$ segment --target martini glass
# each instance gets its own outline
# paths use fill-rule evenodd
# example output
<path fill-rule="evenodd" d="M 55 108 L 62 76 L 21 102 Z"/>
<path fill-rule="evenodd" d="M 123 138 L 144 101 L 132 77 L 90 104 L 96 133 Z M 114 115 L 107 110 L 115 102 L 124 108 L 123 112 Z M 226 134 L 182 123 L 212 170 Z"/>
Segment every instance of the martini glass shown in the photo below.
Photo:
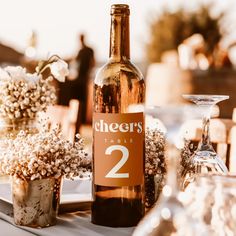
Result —
<path fill-rule="evenodd" d="M 189 216 L 180 199 L 181 194 L 177 178 L 177 170 L 179 159 L 181 144 L 179 141 L 178 133 L 182 123 L 188 119 L 197 118 L 201 113 L 199 108 L 190 105 L 188 106 L 153 107 L 144 109 L 145 114 L 149 115 L 162 121 L 167 129 L 166 137 L 167 141 L 167 182 L 163 189 L 159 200 L 151 210 L 146 215 L 137 226 L 132 236 L 178 236 L 189 235 L 193 236 L 198 235 L 207 235 L 205 225 L 200 225 Z"/>
<path fill-rule="evenodd" d="M 210 134 L 209 130 L 210 122 L 210 117 L 213 106 L 219 102 L 225 100 L 229 98 L 229 96 L 221 95 L 195 95 L 189 94 L 191 95 L 183 95 L 184 98 L 195 103 L 197 106 L 205 109 L 205 112 L 203 114 L 203 120 L 202 137 L 197 149 L 193 155 L 190 159 L 190 164 L 191 172 L 187 168 L 184 175 L 184 182 L 183 186 L 184 188 L 190 183 L 194 181 L 196 175 L 210 173 L 227 174 L 228 170 L 225 164 L 217 154 L 213 148 L 210 139 Z"/>

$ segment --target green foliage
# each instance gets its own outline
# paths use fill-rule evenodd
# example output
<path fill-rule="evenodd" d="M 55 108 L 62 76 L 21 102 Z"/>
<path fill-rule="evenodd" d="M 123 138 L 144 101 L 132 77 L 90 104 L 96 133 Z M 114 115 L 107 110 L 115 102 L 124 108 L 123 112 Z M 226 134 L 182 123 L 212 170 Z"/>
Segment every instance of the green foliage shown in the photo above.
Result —
<path fill-rule="evenodd" d="M 162 53 L 169 50 L 177 49 L 178 45 L 183 42 L 183 40 L 189 37 L 195 33 L 199 33 L 204 37 L 206 44 L 206 52 L 210 54 L 212 53 L 215 47 L 219 42 L 223 36 L 220 27 L 220 22 L 224 15 L 223 13 L 214 18 L 210 13 L 210 9 L 212 5 L 202 6 L 196 11 L 194 12 L 189 12 L 182 8 L 173 13 L 166 10 L 152 22 L 150 26 L 150 30 L 151 34 L 149 43 L 147 45 L 147 57 L 150 62 L 159 62 L 161 58 Z"/>

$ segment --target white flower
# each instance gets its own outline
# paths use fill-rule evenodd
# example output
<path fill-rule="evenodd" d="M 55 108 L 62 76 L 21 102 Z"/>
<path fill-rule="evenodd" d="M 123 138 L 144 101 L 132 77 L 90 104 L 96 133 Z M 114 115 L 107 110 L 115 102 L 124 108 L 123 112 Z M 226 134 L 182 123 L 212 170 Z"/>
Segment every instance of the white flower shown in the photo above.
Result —
<path fill-rule="evenodd" d="M 4 69 L 8 74 L 9 72 L 10 77 L 16 80 L 26 80 L 26 69 L 20 66 L 8 66 Z"/>
<path fill-rule="evenodd" d="M 10 78 L 10 76 L 4 69 L 0 68 L 0 80 L 9 80 Z"/>
<path fill-rule="evenodd" d="M 57 61 L 52 63 L 51 65 L 50 63 L 50 69 L 52 74 L 57 80 L 61 82 L 65 82 L 65 77 L 69 75 L 68 64 L 64 61 L 62 59 L 58 59 Z"/>
<path fill-rule="evenodd" d="M 37 75 L 37 73 L 32 74 L 28 73 L 26 75 L 26 79 L 30 84 L 31 82 L 31 85 L 38 83 L 39 79 L 40 81 L 41 75 Z"/>

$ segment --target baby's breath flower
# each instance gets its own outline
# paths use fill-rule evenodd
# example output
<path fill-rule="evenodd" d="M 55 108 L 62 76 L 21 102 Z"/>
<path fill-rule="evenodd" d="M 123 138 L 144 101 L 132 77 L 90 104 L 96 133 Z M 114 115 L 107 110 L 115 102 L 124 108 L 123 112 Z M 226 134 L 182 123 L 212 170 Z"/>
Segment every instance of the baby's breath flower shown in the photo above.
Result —
<path fill-rule="evenodd" d="M 148 208 L 152 206 L 155 202 L 157 197 L 160 193 L 164 184 L 166 171 L 165 152 L 164 154 L 165 148 L 165 140 L 164 135 L 159 129 L 155 128 L 151 129 L 147 127 L 145 134 L 145 195 L 146 193 L 145 206 Z"/>
<path fill-rule="evenodd" d="M 55 89 L 48 81 L 48 80 L 43 78 L 42 75 L 32 74 L 31 75 L 27 74 L 25 69 L 21 67 L 7 67 L 4 69 L 0 69 L 7 72 L 8 77 L 5 77 L 6 74 L 0 72 L 0 112 L 7 118 L 13 119 L 28 118 L 34 118 L 37 112 L 46 110 L 47 106 L 52 105 L 56 102 Z M 54 95 L 48 97 L 44 100 L 40 100 L 40 97 L 46 97 L 46 91 Z"/>
<path fill-rule="evenodd" d="M 164 135 L 160 130 L 156 129 L 151 129 L 147 128 L 146 130 L 145 137 L 145 172 L 146 174 L 150 173 L 150 171 L 154 174 L 155 174 L 161 169 L 164 175 L 165 171 L 166 173 L 166 168 L 162 168 L 161 164 L 165 164 L 164 152 L 165 148 L 165 140 Z"/>
<path fill-rule="evenodd" d="M 56 92 L 54 87 L 51 82 L 53 78 L 60 79 L 60 81 L 63 81 L 65 76 L 69 75 L 68 74 L 67 64 L 61 59 L 57 56 L 51 56 L 48 60 L 40 62 L 38 67 L 36 67 L 36 73 L 31 74 L 26 72 L 26 69 L 20 66 L 15 67 L 11 66 L 5 67 L 4 69 L 0 68 L 0 110 L 1 114 L 7 118 L 12 119 L 31 118 L 35 118 L 37 113 L 41 111 L 46 111 L 47 107 L 56 103 Z M 52 65 L 51 74 L 46 79 L 42 75 L 43 71 Z"/>
<path fill-rule="evenodd" d="M 191 162 L 191 157 L 194 153 L 197 147 L 194 144 L 194 143 L 189 140 L 185 140 L 185 143 L 183 149 L 181 151 L 181 156 L 180 165 L 178 171 L 178 176 L 181 182 L 182 185 L 183 183 L 186 172 L 190 173 L 193 172 L 194 174 L 194 167 L 192 163 Z"/>
<path fill-rule="evenodd" d="M 83 148 L 83 143 L 80 137 L 74 144 L 62 139 L 62 135 L 58 126 L 50 131 L 49 129 L 44 127 L 41 132 L 34 134 L 30 134 L 24 131 L 20 131 L 15 140 L 9 139 L 5 140 L 6 148 L 0 154 L 0 174 L 15 176 L 19 178 L 31 180 L 40 179 L 50 177 L 58 177 L 63 176 L 72 179 L 76 176 L 83 176 L 88 175 L 91 167 L 91 160 Z"/>

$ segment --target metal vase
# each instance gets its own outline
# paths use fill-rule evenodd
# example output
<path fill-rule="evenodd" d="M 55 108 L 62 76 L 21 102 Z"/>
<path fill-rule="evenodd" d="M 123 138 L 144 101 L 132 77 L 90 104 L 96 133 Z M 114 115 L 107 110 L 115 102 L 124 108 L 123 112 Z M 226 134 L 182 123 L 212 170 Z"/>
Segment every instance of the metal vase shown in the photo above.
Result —
<path fill-rule="evenodd" d="M 56 224 L 56 219 L 58 211 L 60 201 L 61 183 L 61 178 L 48 178 L 37 180 L 23 180 L 19 178 L 15 177 L 12 180 L 12 192 L 13 204 L 14 220 L 15 224 L 19 225 L 32 227 L 37 228 L 47 227 Z"/>

